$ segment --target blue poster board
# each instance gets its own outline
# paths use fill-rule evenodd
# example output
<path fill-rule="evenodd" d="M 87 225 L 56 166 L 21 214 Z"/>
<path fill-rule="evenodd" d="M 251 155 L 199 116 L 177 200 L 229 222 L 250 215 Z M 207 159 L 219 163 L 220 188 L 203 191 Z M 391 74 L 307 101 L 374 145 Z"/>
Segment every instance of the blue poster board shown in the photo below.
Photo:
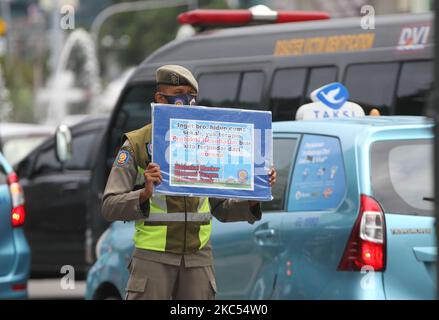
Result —
<path fill-rule="evenodd" d="M 153 137 L 152 142 L 152 160 L 160 166 L 163 182 L 155 187 L 155 193 L 171 195 L 204 196 L 223 198 L 239 198 L 264 201 L 272 200 L 271 189 L 268 182 L 268 172 L 272 165 L 272 141 L 271 112 L 195 106 L 179 106 L 163 104 L 152 104 Z"/>

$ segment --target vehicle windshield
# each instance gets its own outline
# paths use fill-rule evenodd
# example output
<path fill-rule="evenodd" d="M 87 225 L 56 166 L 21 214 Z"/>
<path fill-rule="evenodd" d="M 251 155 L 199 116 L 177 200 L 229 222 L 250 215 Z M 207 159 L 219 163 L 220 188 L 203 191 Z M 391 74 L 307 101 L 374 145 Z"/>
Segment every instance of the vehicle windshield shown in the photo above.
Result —
<path fill-rule="evenodd" d="M 434 204 L 430 199 L 434 197 L 433 180 L 433 146 L 431 138 L 421 140 L 397 140 L 376 142 L 372 145 L 371 152 L 371 178 L 373 194 L 376 199 L 380 202 L 386 212 L 411 215 L 433 216 L 434 212 Z"/>
<path fill-rule="evenodd" d="M 10 138 L 3 142 L 3 152 L 4 156 L 10 165 L 13 166 L 19 162 L 27 156 L 30 152 L 44 141 L 48 137 L 44 136 L 35 136 L 31 137 L 24 137 Z"/>

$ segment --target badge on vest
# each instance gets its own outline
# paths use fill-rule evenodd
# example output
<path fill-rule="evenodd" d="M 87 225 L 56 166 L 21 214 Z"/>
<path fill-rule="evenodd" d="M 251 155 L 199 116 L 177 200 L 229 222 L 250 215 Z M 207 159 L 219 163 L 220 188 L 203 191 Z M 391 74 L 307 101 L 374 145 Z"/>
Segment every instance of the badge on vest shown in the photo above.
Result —
<path fill-rule="evenodd" d="M 125 150 L 120 150 L 117 156 L 114 164 L 118 167 L 123 167 L 128 163 L 130 156 L 130 155 L 129 151 Z"/>

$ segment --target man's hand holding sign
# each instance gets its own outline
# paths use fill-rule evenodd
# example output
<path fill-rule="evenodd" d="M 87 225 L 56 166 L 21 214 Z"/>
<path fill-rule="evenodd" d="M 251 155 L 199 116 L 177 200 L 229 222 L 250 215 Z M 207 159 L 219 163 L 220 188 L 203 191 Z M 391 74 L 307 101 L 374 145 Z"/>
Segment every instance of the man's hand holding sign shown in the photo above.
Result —
<path fill-rule="evenodd" d="M 142 204 L 146 202 L 152 195 L 154 190 L 154 185 L 157 185 L 161 183 L 163 179 L 161 174 L 159 165 L 156 164 L 152 162 L 150 163 L 149 163 L 143 175 L 145 180 L 145 187 L 143 191 L 140 195 L 140 203 Z"/>

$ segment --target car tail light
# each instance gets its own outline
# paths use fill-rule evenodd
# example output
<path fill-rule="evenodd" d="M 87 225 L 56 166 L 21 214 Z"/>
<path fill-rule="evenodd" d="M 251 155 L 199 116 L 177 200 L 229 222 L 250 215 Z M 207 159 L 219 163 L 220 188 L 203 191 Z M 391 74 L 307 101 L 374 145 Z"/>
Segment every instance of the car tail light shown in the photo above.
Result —
<path fill-rule="evenodd" d="M 11 286 L 13 287 L 11 287 L 13 291 L 22 291 L 27 289 L 27 284 L 25 283 L 21 284 L 15 284 Z"/>
<path fill-rule="evenodd" d="M 25 213 L 26 215 L 24 204 L 24 193 L 22 188 L 19 183 L 19 177 L 13 172 L 8 175 L 7 181 L 9 186 L 11 197 L 12 202 L 11 221 L 13 227 L 19 227 L 23 225 L 25 221 Z"/>
<path fill-rule="evenodd" d="M 317 11 L 274 11 L 263 5 L 258 5 L 249 9 L 231 10 L 195 10 L 182 13 L 178 17 L 178 22 L 181 24 L 188 24 L 196 26 L 229 25 L 245 25 L 245 24 L 262 22 L 279 23 L 297 22 L 315 20 L 330 19 L 329 13 Z"/>
<path fill-rule="evenodd" d="M 364 267 L 369 267 L 375 271 L 383 271 L 385 268 L 385 255 L 386 243 L 385 220 L 384 212 L 378 202 L 373 198 L 365 195 L 361 195 L 361 200 L 359 216 L 356 221 L 345 249 L 343 256 L 339 265 L 338 270 L 345 271 L 360 271 Z"/>

